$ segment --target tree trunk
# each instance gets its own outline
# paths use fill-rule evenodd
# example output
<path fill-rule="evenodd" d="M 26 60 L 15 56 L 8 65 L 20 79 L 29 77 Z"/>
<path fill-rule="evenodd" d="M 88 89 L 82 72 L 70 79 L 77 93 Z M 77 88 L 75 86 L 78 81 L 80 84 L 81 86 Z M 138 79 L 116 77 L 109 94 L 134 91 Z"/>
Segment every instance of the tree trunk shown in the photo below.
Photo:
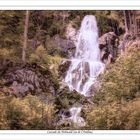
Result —
<path fill-rule="evenodd" d="M 128 18 L 127 11 L 125 9 L 123 12 L 124 16 L 125 28 L 126 33 L 130 32 L 129 31 L 129 28 L 128 25 L 129 27 L 128 22 Z"/>
<path fill-rule="evenodd" d="M 139 26 L 138 28 L 139 23 L 137 23 L 136 16 L 136 14 L 134 10 L 133 12 L 133 20 L 132 18 L 133 22 L 134 35 L 138 36 L 136 35 L 138 35 Z"/>
<path fill-rule="evenodd" d="M 25 64 L 26 60 L 26 53 L 27 45 L 28 37 L 28 33 L 29 19 L 29 12 L 27 9 L 25 17 L 24 31 L 24 39 L 23 43 L 22 56 L 22 60 Z"/>
<path fill-rule="evenodd" d="M 136 32 L 137 27 L 135 13 L 135 11 L 130 10 L 126 10 L 122 12 L 124 13 L 125 29 L 126 33 L 130 33 L 131 34 L 136 35 L 137 30 Z"/>

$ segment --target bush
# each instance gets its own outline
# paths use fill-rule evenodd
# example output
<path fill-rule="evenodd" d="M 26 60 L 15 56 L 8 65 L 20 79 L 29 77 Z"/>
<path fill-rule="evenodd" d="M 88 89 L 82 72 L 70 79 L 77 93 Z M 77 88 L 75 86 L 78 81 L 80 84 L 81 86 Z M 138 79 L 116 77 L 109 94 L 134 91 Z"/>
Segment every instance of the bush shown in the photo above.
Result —
<path fill-rule="evenodd" d="M 1 48 L 0 51 L 0 63 L 5 63 L 6 59 L 7 60 L 13 61 L 17 63 L 21 62 L 21 58 L 20 53 L 21 50 L 18 48 L 12 47 L 14 48 L 10 47 L 12 48 Z"/>
<path fill-rule="evenodd" d="M 120 101 L 120 102 L 124 100 L 127 101 L 131 100 L 139 96 L 140 96 L 140 70 L 139 72 L 140 67 L 140 63 L 139 59 L 140 57 L 140 53 L 139 48 L 136 47 L 136 46 L 132 46 L 128 48 L 127 48 L 126 52 L 118 58 L 115 64 L 110 65 L 110 67 L 108 68 L 103 76 L 103 81 L 101 90 L 95 95 L 94 100 L 96 102 L 104 102 Z"/>
<path fill-rule="evenodd" d="M 93 100 L 95 104 L 94 107 L 91 112 L 86 114 L 86 118 L 88 125 L 87 124 L 87 129 L 140 129 L 140 109 L 139 111 L 140 103 L 140 72 L 140 63 L 139 59 L 140 57 L 140 53 L 139 48 L 135 45 L 127 48 L 125 53 L 118 58 L 115 64 L 113 64 L 108 68 L 103 76 L 102 87 L 98 93 L 93 97 Z"/>
<path fill-rule="evenodd" d="M 18 130 L 27 129 L 31 130 L 38 129 L 55 129 L 54 125 L 55 119 L 55 107 L 51 104 L 46 104 L 38 99 L 37 97 L 29 95 L 23 99 L 16 98 L 10 97 L 5 97 L 4 101 L 6 102 L 1 103 L 1 106 L 4 106 L 3 111 L 1 115 L 0 125 L 1 129 L 5 129 Z M 7 99 L 8 101 L 7 103 L 6 101 Z"/>
<path fill-rule="evenodd" d="M 29 58 L 29 62 L 34 63 L 38 63 L 36 64 L 41 65 L 47 68 L 49 63 L 49 61 L 46 49 L 42 46 L 39 46 L 35 51 L 35 52 L 31 54 Z"/>
<path fill-rule="evenodd" d="M 103 106 L 94 107 L 92 111 L 93 112 L 88 113 L 87 116 L 87 129 L 92 129 L 92 130 L 96 129 L 105 130 L 107 129 L 112 130 L 131 130 L 140 129 L 140 109 L 139 111 L 140 105 L 140 98 L 136 100 L 126 103 L 121 104 L 117 103 L 114 103 Z"/>
<path fill-rule="evenodd" d="M 49 66 L 51 67 L 49 67 L 52 73 L 57 76 L 58 79 L 58 71 L 60 63 L 61 63 L 62 59 L 60 56 L 56 55 L 57 56 L 49 56 Z"/>

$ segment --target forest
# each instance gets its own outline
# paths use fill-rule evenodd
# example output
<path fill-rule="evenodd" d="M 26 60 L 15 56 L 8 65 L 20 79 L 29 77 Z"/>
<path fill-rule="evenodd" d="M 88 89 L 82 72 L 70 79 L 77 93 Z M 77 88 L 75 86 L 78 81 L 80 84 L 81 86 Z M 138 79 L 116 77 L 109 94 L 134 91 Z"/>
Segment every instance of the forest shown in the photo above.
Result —
<path fill-rule="evenodd" d="M 32 11 L 33 10 L 21 11 L 12 10 L 10 11 L 0 11 L 0 113 L 0 129 L 3 130 L 140 130 L 140 39 L 140 11 L 128 10 L 117 10 L 119 11 L 103 10 L 74 10 Z"/>

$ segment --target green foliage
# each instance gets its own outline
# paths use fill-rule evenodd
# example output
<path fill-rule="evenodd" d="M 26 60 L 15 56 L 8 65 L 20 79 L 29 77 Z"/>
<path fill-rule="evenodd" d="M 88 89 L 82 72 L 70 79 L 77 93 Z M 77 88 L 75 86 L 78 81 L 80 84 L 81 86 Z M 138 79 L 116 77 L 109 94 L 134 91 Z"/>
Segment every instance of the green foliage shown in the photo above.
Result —
<path fill-rule="evenodd" d="M 1 29 L 0 38 L 0 47 L 10 47 L 12 46 L 19 47 L 21 39 L 21 38 L 23 31 L 23 26 L 24 12 L 22 11 L 0 11 L 0 31 Z"/>
<path fill-rule="evenodd" d="M 65 88 L 59 89 L 57 94 L 56 101 L 56 105 L 58 106 L 55 106 L 59 109 L 63 109 L 61 108 L 66 109 L 67 109 L 72 106 L 74 106 L 72 105 L 78 106 L 82 104 L 83 104 L 83 103 L 86 99 L 85 97 L 80 95 L 80 94 L 75 91 L 71 91 L 73 92 L 69 91 L 69 90 L 66 86 Z"/>
<path fill-rule="evenodd" d="M 140 57 L 140 53 L 139 48 L 138 48 L 135 46 L 130 46 L 123 55 L 120 56 L 115 63 L 115 64 L 110 65 L 108 69 L 106 71 L 103 77 L 104 80 L 103 81 L 102 87 L 98 95 L 97 93 L 95 97 L 96 98 L 97 98 L 96 96 L 101 96 L 104 98 L 100 98 L 100 101 L 104 101 L 103 100 L 107 102 L 116 101 L 123 101 L 123 100 L 127 101 L 131 100 L 136 97 L 140 95 L 140 84 L 139 86 L 140 80 L 140 70 L 139 72 L 140 67 L 140 63 L 139 59 Z"/>
<path fill-rule="evenodd" d="M 12 61 L 16 63 L 20 63 L 21 62 L 21 58 L 19 57 L 21 57 L 19 52 L 21 52 L 21 49 L 12 48 L 6 49 L 8 48 L 0 48 L 0 63 L 4 63 L 7 59 L 8 60 Z"/>
<path fill-rule="evenodd" d="M 88 124 L 87 129 L 139 129 L 140 127 L 140 121 L 139 116 L 140 118 L 140 112 L 139 108 L 140 102 L 139 98 L 140 96 L 140 70 L 139 72 L 140 66 L 140 60 L 139 62 L 140 54 L 139 47 L 136 46 L 138 45 L 134 45 L 127 48 L 126 52 L 117 59 L 116 63 L 111 65 L 106 71 L 103 77 L 104 81 L 103 79 L 102 87 L 99 92 L 95 95 L 93 100 L 96 105 L 93 109 L 91 113 L 87 113 L 87 120 Z"/>
<path fill-rule="evenodd" d="M 129 103 L 124 103 L 120 104 L 115 102 L 111 104 L 109 104 L 102 106 L 94 107 L 92 111 L 93 112 L 88 113 L 87 116 L 87 120 L 88 124 L 87 125 L 87 129 L 90 129 L 95 130 L 93 129 L 100 130 L 108 130 L 106 129 L 115 130 L 131 130 L 140 129 L 140 109 L 139 111 L 140 103 L 140 99 L 136 99 L 138 100 L 127 102 Z"/>
<path fill-rule="evenodd" d="M 0 58 L 3 60 L 5 60 L 9 58 L 12 53 L 13 55 L 13 50 L 9 50 L 5 48 L 1 48 L 3 49 L 0 49 Z"/>
<path fill-rule="evenodd" d="M 39 46 L 35 51 L 35 52 L 30 55 L 29 62 L 33 63 L 37 63 L 39 65 L 43 65 L 41 66 L 47 67 L 49 62 L 48 56 L 46 51 L 44 47 L 43 46 Z"/>
<path fill-rule="evenodd" d="M 0 129 L 13 129 L 17 130 L 22 129 L 48 129 L 56 129 L 54 128 L 55 114 L 55 109 L 53 105 L 51 104 L 46 104 L 38 99 L 38 97 L 32 96 L 30 95 L 22 99 L 11 97 L 12 98 L 7 97 L 3 97 L 3 102 L 0 103 L 1 107 L 2 106 L 4 107 L 0 109 L 2 110 L 0 120 Z"/>
<path fill-rule="evenodd" d="M 52 72 L 50 73 L 53 73 L 50 78 L 55 84 L 57 89 L 58 87 L 59 82 L 58 79 L 58 71 L 59 65 L 62 59 L 59 55 L 53 55 L 55 56 L 49 55 L 48 56 L 48 51 L 46 51 L 46 50 L 43 46 L 39 46 L 35 51 L 35 52 L 30 55 L 29 60 L 30 63 L 36 63 L 37 65 L 42 67 L 43 69 L 44 67 L 44 70 L 48 71 L 48 70 Z"/>
<path fill-rule="evenodd" d="M 58 70 L 60 63 L 62 60 L 62 58 L 60 56 L 56 55 L 54 56 L 49 56 L 49 68 L 53 74 L 57 76 L 58 78 Z"/>
<path fill-rule="evenodd" d="M 48 55 L 53 56 L 58 55 L 56 56 L 66 57 L 64 50 L 64 49 L 59 46 L 58 46 L 57 42 L 54 42 L 54 38 L 50 38 L 52 37 L 47 36 L 46 42 L 47 42 L 45 47 L 47 51 Z"/>

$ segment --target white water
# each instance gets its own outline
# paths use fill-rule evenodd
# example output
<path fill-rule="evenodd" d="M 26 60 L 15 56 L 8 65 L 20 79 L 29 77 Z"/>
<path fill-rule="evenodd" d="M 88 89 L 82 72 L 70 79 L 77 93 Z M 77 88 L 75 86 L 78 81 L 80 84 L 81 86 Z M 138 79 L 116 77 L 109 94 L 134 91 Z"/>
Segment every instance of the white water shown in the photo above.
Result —
<path fill-rule="evenodd" d="M 68 71 L 66 76 L 65 79 L 66 84 L 69 86 L 70 90 L 75 90 L 81 94 L 85 96 L 90 96 L 90 91 L 89 91 L 91 87 L 95 82 L 100 73 L 102 73 L 104 69 L 104 64 L 101 62 L 100 57 L 100 51 L 98 41 L 98 31 L 97 24 L 95 16 L 90 15 L 86 15 L 88 16 L 85 16 L 81 24 L 81 26 L 78 41 L 76 48 L 76 50 L 75 57 L 71 59 L 71 64 Z"/>
<path fill-rule="evenodd" d="M 80 107 L 73 107 L 70 109 L 71 117 L 69 119 L 73 121 L 75 125 L 76 123 L 77 127 L 84 127 L 86 124 L 83 118 L 81 116 L 80 118 L 80 113 L 82 108 Z"/>
<path fill-rule="evenodd" d="M 62 118 L 60 118 L 62 119 L 58 121 L 57 125 L 60 126 L 64 124 L 68 124 L 65 122 L 71 122 L 69 123 L 73 122 L 74 127 L 77 128 L 84 127 L 86 124 L 85 120 L 83 120 L 85 119 L 80 116 L 82 107 L 72 107 L 69 109 L 70 115 L 70 117 L 66 116 L 67 115 L 62 112 L 61 114 L 60 114 Z"/>

